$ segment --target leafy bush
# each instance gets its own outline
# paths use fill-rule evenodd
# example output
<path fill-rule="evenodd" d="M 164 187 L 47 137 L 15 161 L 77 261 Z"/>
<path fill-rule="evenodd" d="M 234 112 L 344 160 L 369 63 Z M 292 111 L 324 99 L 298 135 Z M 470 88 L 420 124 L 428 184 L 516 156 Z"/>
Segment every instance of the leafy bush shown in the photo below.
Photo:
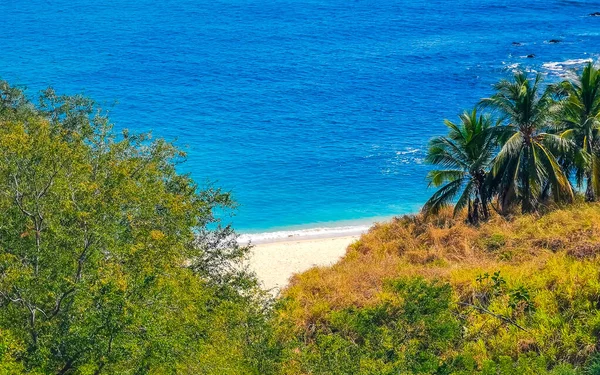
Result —
<path fill-rule="evenodd" d="M 451 290 L 448 284 L 431 283 L 421 279 L 410 279 L 396 282 L 388 286 L 390 296 L 373 307 L 361 309 L 350 308 L 332 312 L 316 327 L 314 332 L 309 332 L 288 345 L 297 347 L 290 352 L 290 361 L 296 363 L 296 367 L 291 372 L 327 374 L 369 374 L 432 373 L 442 371 L 447 365 L 440 355 L 453 345 L 460 335 L 459 322 L 449 309 Z"/>
<path fill-rule="evenodd" d="M 221 225 L 214 212 L 233 207 L 230 195 L 213 188 L 199 189 L 188 176 L 178 174 L 174 166 L 186 156 L 164 140 L 152 140 L 150 135 L 113 134 L 108 118 L 101 115 L 90 100 L 82 97 L 62 97 L 49 90 L 43 93 L 37 107 L 19 90 L 0 82 L 0 271 L 0 371 L 11 373 L 76 374 L 122 373 L 149 374 L 188 373 L 221 374 L 264 373 L 270 360 L 264 302 L 258 293 L 255 280 L 239 265 L 248 249 L 238 247 L 231 227 Z"/>
<path fill-rule="evenodd" d="M 432 221 L 419 217 L 399 219 L 376 226 L 348 249 L 347 255 L 338 263 L 330 267 L 315 268 L 295 277 L 277 311 L 277 325 L 286 329 L 278 332 L 279 341 L 287 348 L 283 364 L 288 373 L 330 374 L 335 366 L 347 366 L 337 373 L 438 373 L 461 374 L 582 374 L 596 371 L 600 337 L 600 258 L 593 256 L 578 257 L 574 249 L 600 243 L 600 204 L 581 203 L 539 217 L 528 215 L 506 221 L 497 217 L 477 228 L 470 227 L 458 219 L 443 220 L 439 217 Z M 441 322 L 457 326 L 448 336 L 415 335 L 408 345 L 397 338 L 413 333 L 409 327 L 434 327 L 443 333 Z M 504 249 L 516 255 L 508 260 L 489 250 L 486 239 L 499 234 L 505 240 Z M 426 315 L 429 300 L 439 301 L 433 316 Z M 435 262 L 420 262 L 425 255 L 437 257 Z M 410 315 L 409 300 L 415 301 L 415 315 Z M 412 285 L 405 288 L 394 289 L 393 285 Z M 420 316 L 420 320 L 410 320 L 409 316 Z"/>

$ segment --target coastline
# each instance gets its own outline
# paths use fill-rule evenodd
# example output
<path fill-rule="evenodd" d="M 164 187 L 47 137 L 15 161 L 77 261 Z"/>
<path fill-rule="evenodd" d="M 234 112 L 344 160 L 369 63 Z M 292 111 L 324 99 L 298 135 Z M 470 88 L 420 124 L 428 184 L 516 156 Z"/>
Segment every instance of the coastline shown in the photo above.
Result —
<path fill-rule="evenodd" d="M 310 239 L 323 239 L 354 236 L 359 236 L 368 231 L 375 223 L 388 221 L 398 215 L 388 215 L 352 220 L 346 220 L 316 223 L 268 229 L 263 231 L 240 233 L 238 241 L 241 245 L 245 245 L 249 243 L 255 245 L 280 242 L 309 240 Z"/>
<path fill-rule="evenodd" d="M 334 227 L 317 227 L 308 229 L 296 230 L 285 230 L 252 234 L 241 234 L 238 241 L 241 244 L 251 243 L 253 245 L 259 245 L 277 243 L 282 243 L 300 241 L 306 241 L 320 239 L 328 239 L 353 236 L 357 237 L 366 232 L 374 223 L 369 225 Z"/>
<path fill-rule="evenodd" d="M 303 272 L 316 266 L 328 266 L 334 264 L 345 255 L 348 246 L 360 238 L 360 233 L 342 236 L 326 237 L 316 237 L 286 238 L 276 241 L 260 243 L 253 247 L 248 263 L 249 268 L 256 273 L 263 287 L 275 295 L 288 284 L 290 278 L 295 274 Z"/>
<path fill-rule="evenodd" d="M 306 225 L 266 232 L 241 234 L 237 241 L 242 245 L 252 244 L 252 251 L 247 263 L 250 269 L 255 272 L 264 289 L 269 290 L 273 295 L 277 295 L 289 283 L 289 279 L 295 274 L 303 272 L 314 267 L 333 265 L 344 256 L 349 245 L 356 241 L 376 223 L 390 220 L 395 216 L 381 216 L 364 219 L 341 221 Z"/>

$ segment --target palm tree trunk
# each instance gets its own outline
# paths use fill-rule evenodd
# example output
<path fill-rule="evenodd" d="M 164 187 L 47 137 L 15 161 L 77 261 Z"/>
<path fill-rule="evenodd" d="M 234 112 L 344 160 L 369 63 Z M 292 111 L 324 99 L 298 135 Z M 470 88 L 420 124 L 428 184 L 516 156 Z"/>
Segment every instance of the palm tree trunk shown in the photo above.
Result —
<path fill-rule="evenodd" d="M 525 214 L 533 212 L 534 210 L 532 202 L 531 195 L 529 191 L 529 187 L 527 185 L 526 189 L 527 189 L 523 198 L 522 199 L 522 213 Z"/>
<path fill-rule="evenodd" d="M 499 202 L 501 206 L 500 209 L 503 216 L 507 216 L 510 212 L 511 204 L 514 200 L 515 195 L 515 191 L 514 184 L 511 184 L 506 192 L 503 193 L 501 199 L 499 199 Z"/>
<path fill-rule="evenodd" d="M 481 201 L 482 215 L 484 220 L 488 220 L 489 218 L 489 211 L 488 204 L 487 195 L 483 186 L 479 186 L 479 196 L 481 197 Z"/>
<path fill-rule="evenodd" d="M 521 174 L 522 184 L 523 188 L 522 201 L 522 213 L 530 213 L 534 211 L 533 199 L 531 189 L 529 177 L 529 156 L 531 151 L 530 148 L 525 148 L 525 155 L 523 159 L 525 166 Z"/>
<path fill-rule="evenodd" d="M 595 166 L 596 161 L 596 157 L 594 148 L 594 144 L 592 142 L 593 134 L 588 134 L 587 139 L 587 148 L 591 154 L 592 158 L 591 160 L 592 164 L 591 166 L 591 170 L 588 170 L 586 174 L 587 182 L 585 197 L 586 202 L 593 202 L 596 200 L 596 196 L 593 181 L 593 173 L 595 173 L 596 165 Z"/>
<path fill-rule="evenodd" d="M 469 223 L 473 224 L 473 220 L 472 207 L 471 201 L 469 198 L 468 205 L 468 216 L 467 218 Z"/>
<path fill-rule="evenodd" d="M 480 200 L 478 196 L 475 197 L 473 208 L 473 213 L 472 224 L 478 224 L 479 222 L 479 216 L 480 204 Z"/>
<path fill-rule="evenodd" d="M 592 177 L 588 172 L 587 177 L 587 183 L 585 195 L 585 200 L 588 202 L 594 202 L 596 201 L 596 197 L 593 186 Z"/>

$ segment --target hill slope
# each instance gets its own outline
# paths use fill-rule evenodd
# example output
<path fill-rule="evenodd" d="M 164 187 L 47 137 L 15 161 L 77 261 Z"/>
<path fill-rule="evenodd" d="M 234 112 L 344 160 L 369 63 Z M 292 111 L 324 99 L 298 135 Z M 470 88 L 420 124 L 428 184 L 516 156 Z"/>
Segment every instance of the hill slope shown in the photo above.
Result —
<path fill-rule="evenodd" d="M 280 342 L 284 345 L 284 373 L 346 374 L 451 373 L 517 374 L 562 373 L 600 373 L 596 353 L 599 349 L 600 319 L 600 204 L 577 204 L 571 207 L 554 211 L 544 216 L 520 216 L 510 221 L 497 217 L 477 228 L 468 226 L 444 213 L 434 220 L 425 220 L 421 217 L 405 217 L 375 226 L 349 249 L 345 257 L 333 267 L 315 268 L 295 277 L 286 292 L 277 315 Z"/>

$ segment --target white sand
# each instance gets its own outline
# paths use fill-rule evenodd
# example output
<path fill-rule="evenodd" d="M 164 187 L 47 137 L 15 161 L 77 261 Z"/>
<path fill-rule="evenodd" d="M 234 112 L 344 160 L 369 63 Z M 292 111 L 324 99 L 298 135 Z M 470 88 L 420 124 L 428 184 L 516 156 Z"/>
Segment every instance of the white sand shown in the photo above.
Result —
<path fill-rule="evenodd" d="M 271 289 L 274 294 L 287 285 L 289 279 L 293 274 L 305 271 L 315 266 L 324 266 L 334 264 L 346 253 L 346 247 L 358 239 L 359 235 L 340 237 L 308 239 L 298 239 L 269 243 L 258 244 L 254 247 L 249 263 L 250 268 L 255 271 L 264 288 Z"/>

